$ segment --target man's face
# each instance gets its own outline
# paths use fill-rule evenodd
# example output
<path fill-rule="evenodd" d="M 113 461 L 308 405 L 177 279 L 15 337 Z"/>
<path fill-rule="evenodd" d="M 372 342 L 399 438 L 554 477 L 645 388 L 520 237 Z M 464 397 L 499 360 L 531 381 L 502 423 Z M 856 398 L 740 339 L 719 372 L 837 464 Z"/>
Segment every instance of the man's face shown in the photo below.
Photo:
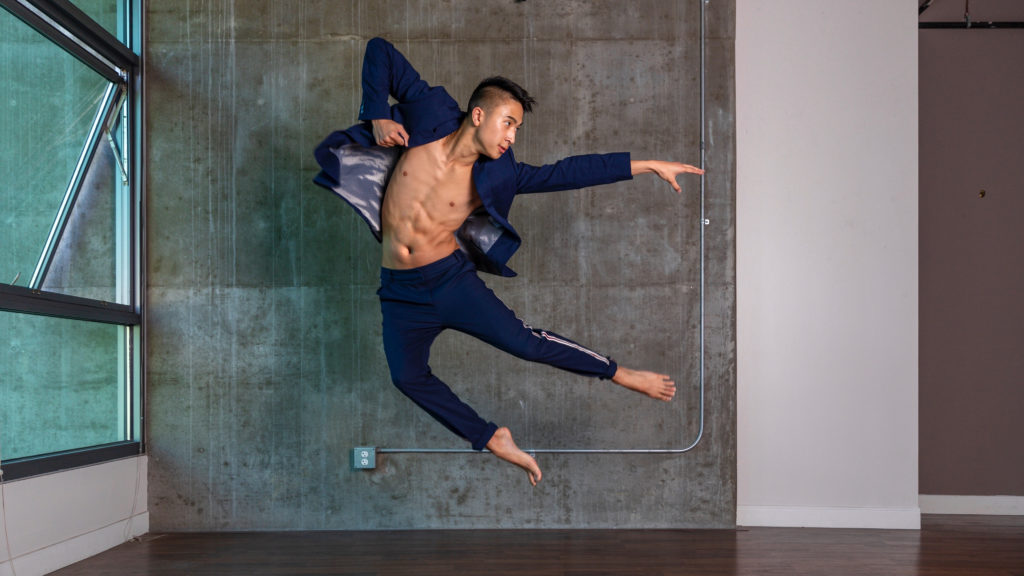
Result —
<path fill-rule="evenodd" d="M 477 132 L 476 136 L 478 144 L 482 149 L 481 153 L 493 159 L 497 159 L 509 149 L 514 144 L 517 131 L 521 126 L 524 114 L 522 106 L 519 102 L 513 99 L 506 99 L 486 110 L 481 108 L 474 109 L 474 123 L 477 123 Z"/>

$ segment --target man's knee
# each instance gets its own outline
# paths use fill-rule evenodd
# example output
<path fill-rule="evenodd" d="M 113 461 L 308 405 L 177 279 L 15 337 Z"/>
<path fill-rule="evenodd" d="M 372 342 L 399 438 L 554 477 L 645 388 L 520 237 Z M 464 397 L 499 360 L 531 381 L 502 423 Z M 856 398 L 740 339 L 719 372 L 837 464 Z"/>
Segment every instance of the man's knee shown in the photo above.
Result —
<path fill-rule="evenodd" d="M 545 357 L 545 347 L 549 343 L 544 335 L 535 331 L 519 333 L 507 346 L 510 353 L 522 359 L 530 361 L 543 361 Z"/>
<path fill-rule="evenodd" d="M 432 381 L 432 374 L 428 368 L 422 369 L 404 365 L 391 368 L 391 379 L 394 386 L 402 392 L 407 394 L 418 389 L 422 389 Z"/>
<path fill-rule="evenodd" d="M 391 378 L 392 384 L 398 389 L 403 392 L 416 386 L 418 382 L 417 378 L 411 375 L 391 373 Z"/>

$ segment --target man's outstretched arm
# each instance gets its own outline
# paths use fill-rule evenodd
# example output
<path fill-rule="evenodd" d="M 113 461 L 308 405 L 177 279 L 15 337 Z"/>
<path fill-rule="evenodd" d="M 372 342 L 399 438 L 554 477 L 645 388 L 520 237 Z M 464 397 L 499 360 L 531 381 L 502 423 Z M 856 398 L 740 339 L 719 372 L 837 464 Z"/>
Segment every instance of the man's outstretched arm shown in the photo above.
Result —
<path fill-rule="evenodd" d="M 698 174 L 703 174 L 704 170 L 694 166 L 676 162 L 653 160 L 636 160 L 630 162 L 630 166 L 632 175 L 648 173 L 654 173 L 670 184 L 677 193 L 682 191 L 676 180 L 677 176 L 687 173 Z"/>

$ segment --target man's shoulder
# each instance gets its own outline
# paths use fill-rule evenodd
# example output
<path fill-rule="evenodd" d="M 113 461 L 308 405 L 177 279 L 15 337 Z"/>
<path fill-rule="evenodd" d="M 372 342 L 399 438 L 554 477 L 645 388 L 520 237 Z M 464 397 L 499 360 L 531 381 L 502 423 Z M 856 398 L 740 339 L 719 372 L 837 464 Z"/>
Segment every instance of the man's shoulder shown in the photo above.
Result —
<path fill-rule="evenodd" d="M 461 123 L 464 114 L 454 99 L 441 87 L 434 87 L 429 97 L 417 100 L 397 104 L 393 116 L 395 120 L 401 122 L 410 135 L 411 143 L 418 145 L 440 139 L 454 132 Z"/>
<path fill-rule="evenodd" d="M 408 158 L 421 159 L 433 159 L 438 161 L 443 145 L 442 139 L 436 139 L 419 144 L 413 145 L 404 150 L 403 155 Z"/>

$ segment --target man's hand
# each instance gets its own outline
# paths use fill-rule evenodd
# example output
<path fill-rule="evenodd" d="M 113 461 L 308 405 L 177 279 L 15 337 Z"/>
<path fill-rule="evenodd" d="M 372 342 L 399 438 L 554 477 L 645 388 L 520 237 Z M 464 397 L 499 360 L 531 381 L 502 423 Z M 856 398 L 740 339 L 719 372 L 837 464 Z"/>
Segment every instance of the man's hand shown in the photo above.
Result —
<path fill-rule="evenodd" d="M 704 174 L 704 170 L 691 165 L 684 164 L 676 162 L 652 160 L 644 161 L 631 161 L 631 171 L 633 175 L 645 173 L 655 173 L 661 178 L 669 183 L 677 193 L 681 192 L 681 188 L 675 179 L 681 174 L 687 173 L 698 174 Z"/>
<path fill-rule="evenodd" d="M 389 119 L 371 119 L 375 141 L 378 145 L 383 147 L 404 146 L 408 146 L 408 135 L 402 124 Z"/>

